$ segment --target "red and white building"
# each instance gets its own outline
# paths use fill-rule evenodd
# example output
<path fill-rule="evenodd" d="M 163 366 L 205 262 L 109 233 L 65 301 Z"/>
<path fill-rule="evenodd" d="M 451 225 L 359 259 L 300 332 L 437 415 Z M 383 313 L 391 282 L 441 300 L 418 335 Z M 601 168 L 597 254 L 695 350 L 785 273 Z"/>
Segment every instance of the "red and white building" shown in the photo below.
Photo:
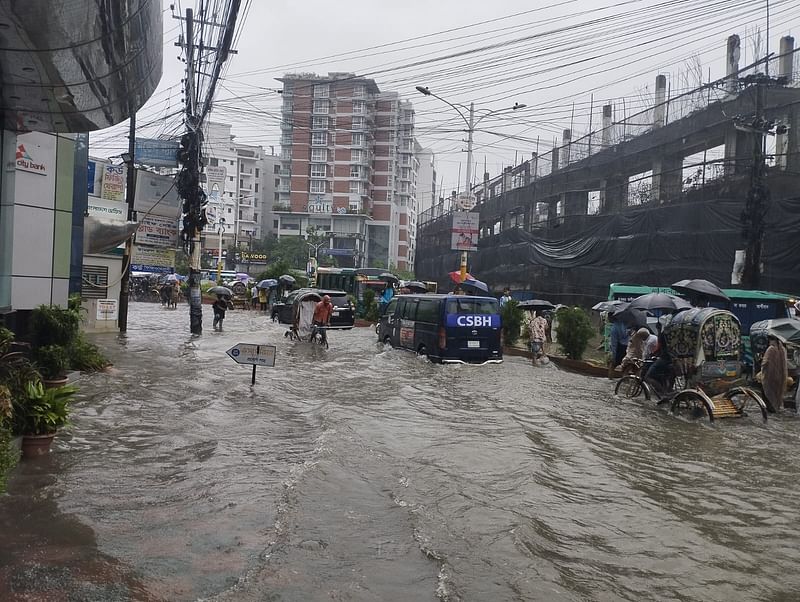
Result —
<path fill-rule="evenodd" d="M 410 102 L 401 100 L 397 92 L 381 92 L 374 80 L 347 73 L 329 73 L 326 77 L 313 74 L 289 74 L 279 79 L 283 84 L 281 159 L 277 199 L 272 208 L 275 232 L 279 236 L 305 236 L 309 227 L 329 234 L 327 253 L 335 257 L 341 267 L 372 267 L 381 266 L 412 270 L 413 266 L 416 225 L 416 183 L 418 164 L 414 156 L 414 111 Z"/>

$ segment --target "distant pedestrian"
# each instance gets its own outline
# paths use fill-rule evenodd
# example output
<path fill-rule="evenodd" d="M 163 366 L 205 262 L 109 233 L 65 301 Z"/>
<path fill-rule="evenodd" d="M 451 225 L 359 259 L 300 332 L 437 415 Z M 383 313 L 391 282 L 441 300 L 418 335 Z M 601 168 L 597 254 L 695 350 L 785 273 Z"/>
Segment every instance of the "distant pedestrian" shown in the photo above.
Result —
<path fill-rule="evenodd" d="M 267 298 L 268 293 L 266 289 L 262 288 L 258 288 L 258 300 L 260 305 L 260 309 L 263 313 L 267 311 Z"/>
<path fill-rule="evenodd" d="M 613 366 L 619 366 L 625 356 L 630 338 L 628 329 L 623 322 L 613 315 L 609 315 L 609 319 L 611 323 L 610 338 L 610 350 Z"/>
<path fill-rule="evenodd" d="M 222 331 L 222 324 L 225 317 L 226 311 L 229 307 L 229 301 L 224 296 L 218 295 L 216 300 L 212 306 L 214 314 L 213 326 L 214 330 Z"/>
<path fill-rule="evenodd" d="M 763 355 L 761 362 L 761 369 L 756 378 L 761 383 L 764 394 L 770 410 L 774 412 L 780 411 L 783 407 L 783 398 L 787 388 L 788 372 L 787 352 L 781 341 L 775 336 L 770 334 L 768 347 Z"/>
<path fill-rule="evenodd" d="M 503 295 L 499 298 L 499 303 L 501 310 L 510 300 L 511 302 L 512 298 L 510 294 L 510 290 L 507 286 L 503 291 Z"/>
<path fill-rule="evenodd" d="M 544 355 L 544 345 L 546 341 L 547 321 L 544 317 L 535 311 L 534 317 L 530 324 L 530 340 L 531 352 L 533 356 L 532 360 L 534 366 L 538 365 L 543 362 Z"/>
<path fill-rule="evenodd" d="M 254 284 L 253 284 L 250 291 L 250 310 L 256 310 L 259 308 L 258 299 L 258 287 Z"/>

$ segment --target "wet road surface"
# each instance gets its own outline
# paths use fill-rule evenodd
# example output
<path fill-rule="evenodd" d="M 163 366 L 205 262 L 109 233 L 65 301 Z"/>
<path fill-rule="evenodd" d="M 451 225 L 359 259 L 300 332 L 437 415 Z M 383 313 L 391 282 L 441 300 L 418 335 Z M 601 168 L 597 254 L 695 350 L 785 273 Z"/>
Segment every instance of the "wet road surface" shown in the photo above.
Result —
<path fill-rule="evenodd" d="M 800 589 L 797 502 L 799 470 L 795 461 L 800 423 L 791 413 L 762 424 L 756 418 L 712 424 L 679 420 L 650 405 L 614 398 L 610 382 L 532 366 L 522 358 L 508 357 L 502 366 L 438 366 L 400 351 L 380 347 L 371 328 L 332 333 L 329 351 L 284 339 L 285 328 L 256 313 L 228 312 L 224 333 L 213 333 L 207 307 L 202 338 L 189 337 L 187 307 L 170 311 L 153 304 L 132 304 L 128 337 L 96 336 L 116 366 L 110 372 L 83 377 L 70 432 L 59 435 L 50 458 L 22 463 L 0 505 L 0 599 L 7 600 L 721 600 L 795 600 Z M 224 351 L 238 342 L 277 344 L 277 367 L 258 369 L 256 386 L 250 387 L 250 369 L 230 361 Z"/>

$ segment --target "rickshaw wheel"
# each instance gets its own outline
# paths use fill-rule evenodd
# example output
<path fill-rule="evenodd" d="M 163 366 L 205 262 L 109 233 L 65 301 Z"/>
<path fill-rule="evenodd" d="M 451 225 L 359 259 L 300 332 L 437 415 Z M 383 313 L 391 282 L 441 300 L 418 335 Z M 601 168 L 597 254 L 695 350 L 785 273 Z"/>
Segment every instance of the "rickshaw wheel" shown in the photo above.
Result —
<path fill-rule="evenodd" d="M 642 396 L 648 401 L 650 398 L 649 391 L 642 381 L 638 376 L 630 375 L 626 375 L 619 379 L 615 387 L 615 394 L 628 399 L 633 399 Z"/>
<path fill-rule="evenodd" d="M 757 406 L 765 423 L 768 418 L 768 412 L 766 404 L 760 396 L 756 392 L 749 388 L 745 387 L 737 387 L 728 391 L 727 396 L 731 402 L 741 413 L 746 414 L 747 409 L 753 405 Z"/>
<path fill-rule="evenodd" d="M 671 412 L 677 416 L 684 416 L 692 418 L 701 418 L 707 415 L 710 421 L 714 421 L 713 411 L 708 405 L 705 399 L 697 392 L 691 390 L 687 390 L 679 393 L 674 397 L 671 406 Z"/>

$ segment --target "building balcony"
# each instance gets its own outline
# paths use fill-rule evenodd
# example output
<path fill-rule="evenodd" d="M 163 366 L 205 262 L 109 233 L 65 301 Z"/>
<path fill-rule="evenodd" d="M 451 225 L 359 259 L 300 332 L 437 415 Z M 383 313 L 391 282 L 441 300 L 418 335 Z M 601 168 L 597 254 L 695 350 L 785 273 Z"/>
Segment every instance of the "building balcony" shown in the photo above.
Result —
<path fill-rule="evenodd" d="M 281 193 L 290 193 L 291 189 L 289 185 L 283 185 L 283 184 L 278 186 L 277 191 Z"/>
<path fill-rule="evenodd" d="M 273 204 L 272 209 L 272 213 L 290 213 L 292 212 L 290 203 L 283 203 L 279 202 Z"/>
<path fill-rule="evenodd" d="M 291 169 L 287 168 L 281 168 L 278 173 L 279 176 L 286 177 L 290 177 L 291 175 Z M 291 161 L 291 159 L 287 159 L 287 161 Z"/>

